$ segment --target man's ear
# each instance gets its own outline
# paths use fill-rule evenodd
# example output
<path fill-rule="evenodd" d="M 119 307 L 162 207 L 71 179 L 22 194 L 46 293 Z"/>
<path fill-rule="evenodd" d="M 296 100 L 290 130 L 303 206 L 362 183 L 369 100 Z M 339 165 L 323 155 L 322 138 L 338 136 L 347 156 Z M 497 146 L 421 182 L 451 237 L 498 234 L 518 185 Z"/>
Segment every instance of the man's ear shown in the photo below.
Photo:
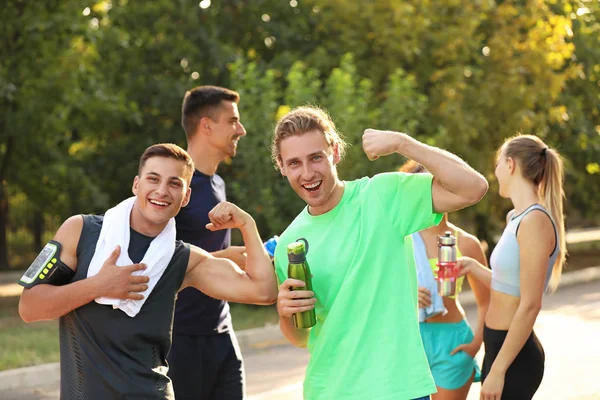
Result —
<path fill-rule="evenodd" d="M 132 189 L 133 194 L 137 196 L 138 189 L 139 183 L 139 176 L 136 175 L 133 182 Z"/>
<path fill-rule="evenodd" d="M 184 196 L 181 207 L 184 207 L 188 205 L 191 198 L 191 191 L 192 191 L 191 187 L 188 186 L 186 193 Z"/>
<path fill-rule="evenodd" d="M 341 160 L 339 149 L 339 147 L 337 143 L 334 143 L 332 147 L 333 153 L 333 161 L 334 165 L 337 165 Z"/>
<path fill-rule="evenodd" d="M 210 133 L 212 129 L 211 122 L 212 124 L 212 121 L 210 117 L 202 117 L 200 121 L 198 126 L 200 131 L 202 132 L 206 132 Z"/>
<path fill-rule="evenodd" d="M 283 163 L 280 156 L 277 159 L 277 165 L 280 172 L 283 177 L 286 177 L 285 171 L 283 165 Z"/>

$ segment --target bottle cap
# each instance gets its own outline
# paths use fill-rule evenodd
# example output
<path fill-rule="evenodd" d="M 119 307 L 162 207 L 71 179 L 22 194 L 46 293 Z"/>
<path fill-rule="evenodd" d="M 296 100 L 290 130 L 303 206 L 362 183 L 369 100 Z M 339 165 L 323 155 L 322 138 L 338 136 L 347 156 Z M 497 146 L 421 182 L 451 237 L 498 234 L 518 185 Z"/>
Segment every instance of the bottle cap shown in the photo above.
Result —
<path fill-rule="evenodd" d="M 300 241 L 296 241 L 291 243 L 287 246 L 287 250 L 288 254 L 293 254 L 297 255 L 304 254 L 305 252 L 305 246 L 304 242 Z"/>
<path fill-rule="evenodd" d="M 443 236 L 438 236 L 438 244 L 441 245 L 455 245 L 456 243 L 456 239 L 452 234 L 452 232 L 448 231 L 446 231 Z"/>
<path fill-rule="evenodd" d="M 263 244 L 269 256 L 274 257 L 275 252 L 279 237 L 276 235 Z"/>
<path fill-rule="evenodd" d="M 296 241 L 291 243 L 287 247 L 288 259 L 290 263 L 302 263 L 306 261 L 306 255 L 307 251 L 308 243 L 305 239 L 301 238 Z"/>

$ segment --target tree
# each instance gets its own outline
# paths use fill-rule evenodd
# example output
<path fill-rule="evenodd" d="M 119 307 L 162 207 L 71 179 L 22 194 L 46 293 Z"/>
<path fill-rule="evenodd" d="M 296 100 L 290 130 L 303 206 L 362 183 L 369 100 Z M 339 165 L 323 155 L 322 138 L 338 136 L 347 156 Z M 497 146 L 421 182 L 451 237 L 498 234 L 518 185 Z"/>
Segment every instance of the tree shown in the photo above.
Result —
<path fill-rule="evenodd" d="M 79 90 L 87 58 L 83 48 L 77 46 L 77 42 L 87 30 L 86 22 L 81 15 L 85 2 L 73 0 L 68 1 L 34 2 L 10 1 L 2 7 L 1 16 L 2 35 L 0 47 L 6 54 L 0 58 L 0 241 L 0 268 L 8 268 L 8 252 L 6 231 L 8 223 L 8 186 L 12 185 L 27 196 L 37 207 L 37 212 L 47 209 L 49 203 L 59 209 L 61 204 L 51 203 L 49 199 L 57 199 L 61 192 L 61 181 L 78 172 L 65 168 L 62 157 L 77 129 L 69 118 L 78 107 L 84 93 Z M 80 187 L 88 186 L 85 181 Z"/>
<path fill-rule="evenodd" d="M 567 164 L 568 221 L 590 225 L 598 223 L 599 136 L 599 2 L 560 0 L 541 2 L 405 1 L 379 0 L 359 2 L 344 0 L 282 2 L 274 0 L 201 2 L 188 0 L 140 2 L 105 0 L 88 3 L 72 0 L 35 3 L 12 0 L 1 9 L 0 112 L 0 265 L 5 266 L 9 195 L 14 223 L 29 225 L 39 237 L 43 222 L 81 212 L 100 212 L 130 194 L 131 179 L 137 169 L 137 157 L 148 145 L 158 142 L 186 143 L 179 119 L 184 91 L 201 84 L 229 86 L 241 92 L 240 112 L 249 133 L 242 141 L 238 156 L 219 170 L 229 183 L 230 197 L 255 214 L 263 235 L 281 232 L 303 205 L 269 161 L 269 142 L 275 121 L 294 106 L 309 103 L 326 107 L 352 145 L 339 171 L 344 180 L 395 169 L 405 160 L 395 156 L 369 162 L 361 151 L 361 135 L 366 127 L 404 131 L 424 142 L 454 151 L 487 176 L 494 192 L 494 153 L 504 140 L 518 132 L 537 134 L 562 153 Z M 477 205 L 456 215 L 491 244 L 510 204 L 492 193 Z"/>
<path fill-rule="evenodd" d="M 597 192 L 600 170 L 600 49 L 597 45 L 600 41 L 600 2 L 588 2 L 566 1 L 558 3 L 554 6 L 573 22 L 568 25 L 573 30 L 567 33 L 572 40 L 575 50 L 571 57 L 565 61 L 568 69 L 572 71 L 565 88 L 561 93 L 555 106 L 551 108 L 549 118 L 550 126 L 549 133 L 561 151 L 566 156 L 567 168 L 567 180 L 566 191 L 567 205 L 575 225 L 594 226 L 598 222 L 596 217 L 600 214 L 600 205 L 597 200 Z"/>

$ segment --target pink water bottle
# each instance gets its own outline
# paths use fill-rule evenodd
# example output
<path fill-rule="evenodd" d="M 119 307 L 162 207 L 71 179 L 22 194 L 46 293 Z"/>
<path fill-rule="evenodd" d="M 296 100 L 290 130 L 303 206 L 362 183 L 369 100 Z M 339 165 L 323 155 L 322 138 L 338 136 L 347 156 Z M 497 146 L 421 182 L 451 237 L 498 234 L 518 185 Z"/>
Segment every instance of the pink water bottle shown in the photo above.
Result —
<path fill-rule="evenodd" d="M 442 296 L 452 296 L 456 295 L 456 284 L 458 272 L 456 265 L 457 261 L 456 242 L 456 237 L 454 237 L 450 231 L 446 231 L 443 236 L 438 236 L 438 261 L 436 265 L 438 266 L 437 275 L 437 281 L 438 293 Z"/>

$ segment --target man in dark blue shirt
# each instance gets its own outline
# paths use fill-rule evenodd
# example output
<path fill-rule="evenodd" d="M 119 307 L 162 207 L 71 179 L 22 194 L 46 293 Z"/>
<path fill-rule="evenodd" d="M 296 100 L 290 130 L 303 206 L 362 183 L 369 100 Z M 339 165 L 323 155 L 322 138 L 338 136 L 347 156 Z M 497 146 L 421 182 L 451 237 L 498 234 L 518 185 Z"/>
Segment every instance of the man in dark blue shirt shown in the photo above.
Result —
<path fill-rule="evenodd" d="M 240 98 L 238 93 L 221 87 L 201 86 L 188 91 L 185 95 L 182 108 L 182 123 L 188 143 L 187 149 L 196 167 L 191 184 L 191 198 L 189 204 L 176 216 L 177 238 L 197 246 L 219 257 L 229 258 L 245 269 L 245 247 L 230 246 L 230 230 L 210 231 L 204 228 L 209 221 L 208 212 L 217 204 L 226 200 L 225 183 L 216 172 L 221 161 L 236 154 L 238 141 L 247 133 L 241 123 L 237 104 Z M 194 288 L 186 288 L 179 293 L 175 311 L 172 346 L 168 359 L 170 367 L 168 376 L 172 379 L 176 398 L 180 400 L 240 400 L 244 398 L 245 383 L 242 358 L 232 326 L 228 303 L 208 296 Z"/>

